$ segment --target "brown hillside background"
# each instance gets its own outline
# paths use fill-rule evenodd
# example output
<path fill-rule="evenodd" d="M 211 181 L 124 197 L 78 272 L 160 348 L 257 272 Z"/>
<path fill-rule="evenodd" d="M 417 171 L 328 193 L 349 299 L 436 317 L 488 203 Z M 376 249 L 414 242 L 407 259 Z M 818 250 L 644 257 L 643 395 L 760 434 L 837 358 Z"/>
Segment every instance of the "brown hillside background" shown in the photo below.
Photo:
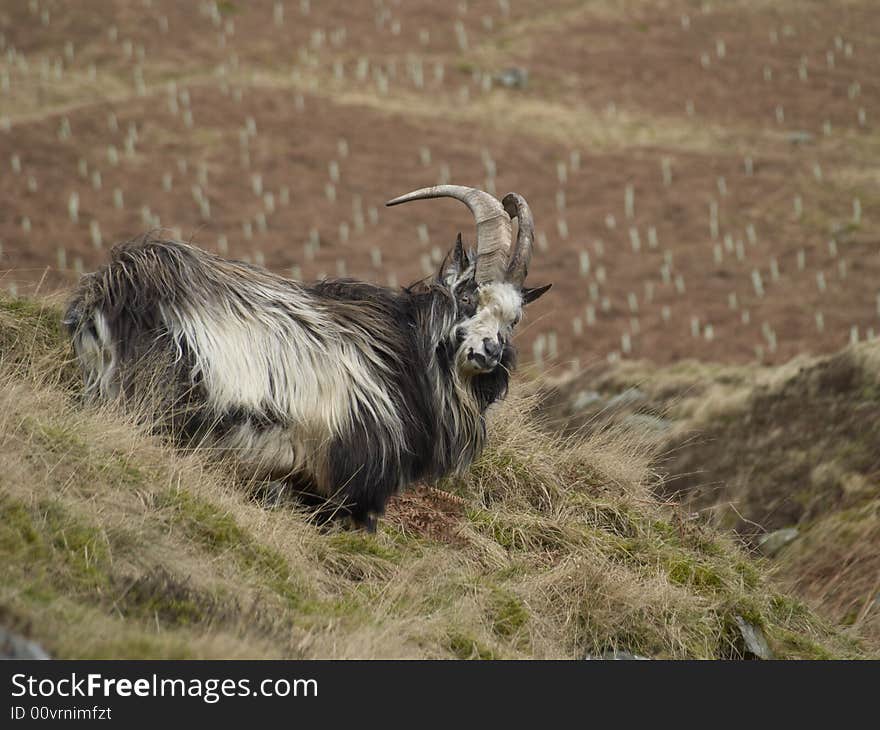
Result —
<path fill-rule="evenodd" d="M 880 209 L 877 116 L 880 17 L 869 0 L 700 2 L 667 0 L 633 2 L 504 0 L 327 2 L 323 1 L 21 0 L 0 5 L 0 285 L 18 296 L 65 286 L 106 260 L 108 247 L 158 225 L 203 246 L 308 279 L 344 274 L 384 283 L 409 283 L 433 269 L 460 229 L 469 237 L 473 226 L 462 206 L 448 200 L 385 210 L 382 202 L 407 190 L 445 180 L 528 197 L 541 234 L 530 280 L 556 286 L 533 310 L 520 336 L 524 361 L 585 365 L 620 357 L 669 362 L 685 357 L 728 362 L 782 362 L 801 352 L 827 353 L 880 331 Z M 527 71 L 525 87 L 505 86 L 499 76 L 512 67 Z"/>

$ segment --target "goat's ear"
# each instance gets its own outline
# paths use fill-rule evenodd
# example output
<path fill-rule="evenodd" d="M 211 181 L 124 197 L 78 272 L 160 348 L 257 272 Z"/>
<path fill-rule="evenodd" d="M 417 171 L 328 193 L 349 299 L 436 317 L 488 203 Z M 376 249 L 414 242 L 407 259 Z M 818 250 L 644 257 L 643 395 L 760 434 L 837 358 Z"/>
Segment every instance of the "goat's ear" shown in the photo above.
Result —
<path fill-rule="evenodd" d="M 461 233 L 459 232 L 457 236 L 453 254 L 453 262 L 459 272 L 463 270 L 467 267 L 467 262 L 464 250 Z"/>
<path fill-rule="evenodd" d="M 548 284 L 543 286 L 534 288 L 522 288 L 522 297 L 523 305 L 526 305 L 536 300 L 549 290 L 552 286 L 552 284 Z"/>
<path fill-rule="evenodd" d="M 467 260 L 462 241 L 461 233 L 459 231 L 454 248 L 447 256 L 441 266 L 440 275 L 443 282 L 449 287 L 467 266 Z"/>

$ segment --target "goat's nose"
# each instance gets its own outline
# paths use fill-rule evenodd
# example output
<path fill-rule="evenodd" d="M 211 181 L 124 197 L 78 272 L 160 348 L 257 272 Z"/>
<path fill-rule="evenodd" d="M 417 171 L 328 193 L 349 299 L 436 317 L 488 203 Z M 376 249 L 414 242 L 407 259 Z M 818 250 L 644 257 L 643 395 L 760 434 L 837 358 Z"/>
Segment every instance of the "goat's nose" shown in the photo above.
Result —
<path fill-rule="evenodd" d="M 468 354 L 468 360 L 475 362 L 479 367 L 484 368 L 489 366 L 489 362 L 486 356 L 482 353 L 478 352 L 474 352 L 472 348 L 470 348 Z"/>
<path fill-rule="evenodd" d="M 483 344 L 484 350 L 487 356 L 493 359 L 499 359 L 502 350 L 502 346 L 498 339 L 494 340 L 487 337 L 483 339 Z"/>

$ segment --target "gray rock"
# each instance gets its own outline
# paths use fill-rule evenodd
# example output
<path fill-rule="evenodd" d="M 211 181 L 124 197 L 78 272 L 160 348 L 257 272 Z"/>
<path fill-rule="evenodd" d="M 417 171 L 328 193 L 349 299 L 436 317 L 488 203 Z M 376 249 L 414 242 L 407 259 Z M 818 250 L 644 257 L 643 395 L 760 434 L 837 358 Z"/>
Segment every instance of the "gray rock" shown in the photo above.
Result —
<path fill-rule="evenodd" d="M 13 633 L 0 626 L 0 660 L 18 659 L 41 660 L 47 660 L 51 657 L 37 644 Z"/>
<path fill-rule="evenodd" d="M 799 535 L 797 528 L 784 528 L 767 534 L 760 538 L 758 545 L 759 549 L 765 556 L 772 557 L 779 553 L 783 548 L 796 539 Z"/>
<path fill-rule="evenodd" d="M 623 424 L 633 429 L 645 432 L 652 432 L 656 434 L 661 434 L 667 432 L 672 426 L 672 422 L 666 419 L 648 414 L 636 413 L 625 416 L 622 420 Z"/>
<path fill-rule="evenodd" d="M 572 408 L 576 411 L 580 411 L 594 406 L 598 403 L 602 402 L 602 397 L 598 392 L 590 390 L 591 391 L 579 391 L 572 404 Z"/>
<path fill-rule="evenodd" d="M 500 84 L 508 88 L 525 88 L 528 83 L 528 70 L 522 67 L 511 67 L 503 70 L 495 76 L 495 80 Z"/>
<path fill-rule="evenodd" d="M 805 131 L 800 130 L 791 132 L 786 137 L 791 144 L 799 145 L 797 144 L 807 144 L 813 141 L 814 135 Z"/>
<path fill-rule="evenodd" d="M 628 652 L 615 649 L 616 650 L 607 650 L 598 655 L 588 654 L 583 658 L 586 660 L 650 660 L 650 658 L 638 655 Z"/>
<path fill-rule="evenodd" d="M 735 619 L 745 646 L 746 654 L 762 660 L 769 660 L 774 658 L 772 653 L 761 628 L 745 619 L 741 615 L 736 615 Z"/>
<path fill-rule="evenodd" d="M 642 403 L 647 400 L 647 395 L 637 387 L 632 387 L 608 400 L 608 407 L 617 409 Z"/>

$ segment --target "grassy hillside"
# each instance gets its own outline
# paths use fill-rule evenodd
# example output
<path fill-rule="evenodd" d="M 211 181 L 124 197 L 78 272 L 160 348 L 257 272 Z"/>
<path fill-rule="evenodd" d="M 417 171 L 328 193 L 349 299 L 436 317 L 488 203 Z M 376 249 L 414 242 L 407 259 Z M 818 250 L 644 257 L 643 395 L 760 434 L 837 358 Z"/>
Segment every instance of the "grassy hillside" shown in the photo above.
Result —
<path fill-rule="evenodd" d="M 880 343 L 875 341 L 853 346 L 832 356 L 817 358 L 801 357 L 782 367 L 717 366 L 688 362 L 661 369 L 635 362 L 558 383 L 544 404 L 560 423 L 589 431 L 597 422 L 653 422 L 663 457 L 662 470 L 671 476 L 664 481 L 663 492 L 677 497 L 716 526 L 737 531 L 747 544 L 771 557 L 777 579 L 835 621 L 850 627 L 876 645 L 880 644 L 880 368 Z"/>
<path fill-rule="evenodd" d="M 113 413 L 80 408 L 76 396 L 76 377 L 51 304 L 6 299 L 0 307 L 0 624 L 37 641 L 57 657 L 425 657 L 438 658 L 581 657 L 616 650 L 663 658 L 748 656 L 740 626 L 744 621 L 760 628 L 778 658 L 859 657 L 867 653 L 861 644 L 767 582 L 766 565 L 747 556 L 731 539 L 652 497 L 659 486 L 647 437 L 621 427 L 563 441 L 539 427 L 532 397 L 514 396 L 493 415 L 491 446 L 467 476 L 409 494 L 393 503 L 376 536 L 334 528 L 320 532 L 291 506 L 262 504 L 247 485 L 236 483 L 222 465 L 178 453 Z"/>

